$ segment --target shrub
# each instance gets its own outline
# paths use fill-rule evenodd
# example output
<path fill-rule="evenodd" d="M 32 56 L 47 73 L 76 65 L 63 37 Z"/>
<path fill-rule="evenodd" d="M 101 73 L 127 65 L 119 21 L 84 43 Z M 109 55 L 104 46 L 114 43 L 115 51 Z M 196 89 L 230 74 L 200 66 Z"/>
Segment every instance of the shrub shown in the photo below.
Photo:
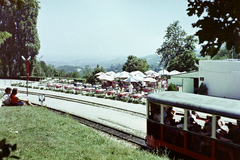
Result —
<path fill-rule="evenodd" d="M 96 95 L 94 93 L 90 93 L 90 96 L 93 97 Z"/>
<path fill-rule="evenodd" d="M 106 95 L 98 95 L 95 97 L 100 98 L 108 98 L 104 96 Z"/>
<path fill-rule="evenodd" d="M 43 90 L 45 88 L 41 87 L 40 90 Z"/>
<path fill-rule="evenodd" d="M 198 94 L 203 95 L 208 95 L 208 89 L 206 85 L 207 84 L 201 83 L 200 87 L 198 89 Z"/>
<path fill-rule="evenodd" d="M 130 99 L 129 98 L 128 103 L 132 103 L 133 101 L 134 100 Z"/>
<path fill-rule="evenodd" d="M 143 105 L 146 105 L 146 102 L 142 102 Z"/>
<path fill-rule="evenodd" d="M 141 102 L 138 100 L 133 100 L 134 105 L 135 104 L 139 104 Z"/>
<path fill-rule="evenodd" d="M 90 96 L 90 94 L 88 93 L 84 94 L 87 96 Z"/>
<path fill-rule="evenodd" d="M 79 91 L 75 91 L 75 93 L 77 96 L 80 92 Z"/>
<path fill-rule="evenodd" d="M 125 98 L 120 99 L 124 102 L 125 102 L 129 101 Z"/>
<path fill-rule="evenodd" d="M 64 93 L 74 94 L 74 91 L 68 90 Z"/>
<path fill-rule="evenodd" d="M 170 85 L 168 87 L 167 91 L 177 91 L 177 86 L 174 84 L 170 83 Z"/>

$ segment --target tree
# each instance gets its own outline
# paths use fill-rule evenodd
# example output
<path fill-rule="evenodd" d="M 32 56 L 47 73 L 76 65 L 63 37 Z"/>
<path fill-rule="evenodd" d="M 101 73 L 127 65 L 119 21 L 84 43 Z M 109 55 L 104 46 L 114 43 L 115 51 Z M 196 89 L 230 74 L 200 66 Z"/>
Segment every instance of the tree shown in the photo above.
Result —
<path fill-rule="evenodd" d="M 113 65 L 112 63 L 110 67 L 105 70 L 107 71 L 114 71 L 115 73 L 120 72 L 122 72 L 122 69 L 123 65 L 119 63 L 120 64 Z"/>
<path fill-rule="evenodd" d="M 190 52 L 194 52 L 195 46 L 196 41 L 197 43 L 197 39 L 195 39 L 193 35 L 187 35 L 185 31 L 183 30 L 179 24 L 179 21 L 175 21 L 167 27 L 166 35 L 164 37 L 165 41 L 163 43 L 160 48 L 157 49 L 156 53 L 161 56 L 161 58 L 160 65 L 164 64 L 164 67 L 167 67 L 170 63 L 171 67 L 169 69 L 171 68 L 171 70 L 184 70 L 180 67 L 178 67 L 173 63 L 182 63 L 181 61 L 185 58 L 183 57 L 193 58 L 193 59 L 189 61 L 194 61 L 194 57 L 189 56 L 187 55 L 182 55 Z M 193 63 L 189 64 L 185 64 L 192 68 L 192 65 L 194 65 L 194 63 L 192 64 Z M 174 58 L 176 60 L 178 60 L 178 62 L 174 62 Z M 177 67 L 172 67 L 175 66 Z"/>
<path fill-rule="evenodd" d="M 38 1 L 34 0 L 29 0 L 27 4 L 27 2 L 24 1 L 26 0 L 0 0 L 0 6 L 3 7 L 7 7 L 11 5 L 15 5 L 18 7 L 16 8 L 22 10 L 26 4 L 30 7 L 33 8 L 38 7 L 36 8 L 40 8 L 38 3 L 39 3 Z M 0 45 L 4 43 L 4 40 L 5 42 L 8 38 L 12 37 L 12 34 L 6 31 L 0 31 Z"/>
<path fill-rule="evenodd" d="M 146 60 L 147 59 L 139 59 L 135 56 L 132 55 L 128 56 L 127 62 L 123 65 L 122 70 L 125 71 L 130 72 L 135 71 L 139 70 L 137 71 L 146 72 L 148 69 L 149 71 L 149 65 Z"/>
<path fill-rule="evenodd" d="M 228 50 L 225 48 L 221 48 L 218 52 L 212 59 L 214 60 L 229 59 L 233 59 L 231 58 L 236 59 L 240 59 L 240 53 L 238 54 L 237 55 L 233 49 L 232 50 Z"/>
<path fill-rule="evenodd" d="M 179 54 L 181 55 L 174 57 L 176 58 L 171 59 L 167 68 L 168 71 L 176 70 L 181 72 L 185 71 L 188 72 L 194 70 L 198 70 L 198 67 L 197 67 L 193 64 L 198 63 L 199 60 L 197 58 L 195 53 L 188 50 L 187 50 L 182 53 L 184 54 Z"/>
<path fill-rule="evenodd" d="M 91 76 L 89 78 L 90 83 L 93 84 L 94 84 L 98 81 L 95 75 L 96 74 L 100 72 L 105 72 L 104 68 L 102 66 L 100 67 L 97 63 L 97 67 L 93 69 L 95 70 L 93 71 Z"/>
<path fill-rule="evenodd" d="M 80 78 L 79 72 L 78 72 L 75 70 L 74 72 L 70 72 L 69 75 L 69 77 L 78 78 Z"/>
<path fill-rule="evenodd" d="M 59 76 L 62 77 L 66 77 L 67 74 L 65 70 L 63 69 L 61 69 L 59 73 Z"/>
<path fill-rule="evenodd" d="M 32 7 L 28 5 L 32 0 L 26 0 L 26 5 L 25 3 L 22 10 L 18 10 L 16 5 L 10 3 L 9 5 L 5 6 L 0 6 L 0 15 L 1 19 L 0 24 L 0 30 L 11 34 L 7 40 L 0 46 L 0 52 L 1 66 L 4 76 L 10 76 L 25 75 L 24 62 L 21 57 L 22 55 L 27 59 L 30 55 L 33 59 L 29 61 L 29 70 L 30 76 L 33 69 L 34 57 L 37 55 L 40 48 L 40 42 L 38 38 L 37 29 L 37 25 L 38 7 Z M 34 0 L 38 6 L 39 2 Z"/>
<path fill-rule="evenodd" d="M 93 72 L 89 65 L 86 65 L 84 69 L 82 70 L 82 74 L 83 74 L 82 78 L 85 78 L 87 82 L 88 83 L 94 84 L 92 83 L 94 83 L 93 76 L 92 72 Z"/>
<path fill-rule="evenodd" d="M 204 17 L 191 25 L 201 29 L 194 34 L 199 37 L 199 42 L 202 46 L 201 54 L 202 56 L 209 55 L 212 57 L 217 54 L 222 45 L 222 44 L 226 43 L 226 48 L 229 50 L 234 49 L 236 53 L 240 53 L 240 34 L 239 36 L 240 30 L 240 1 L 238 0 L 188 0 L 188 16 L 198 15 L 198 17 L 202 16 Z"/>

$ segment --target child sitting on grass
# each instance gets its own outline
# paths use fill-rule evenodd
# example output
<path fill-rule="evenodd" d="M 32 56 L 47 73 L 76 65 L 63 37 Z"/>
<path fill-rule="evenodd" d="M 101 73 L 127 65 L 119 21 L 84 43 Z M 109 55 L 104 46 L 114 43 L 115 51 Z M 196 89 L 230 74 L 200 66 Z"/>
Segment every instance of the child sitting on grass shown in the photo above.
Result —
<path fill-rule="evenodd" d="M 2 104 L 8 106 L 11 104 L 10 97 L 11 91 L 12 89 L 8 87 L 5 89 L 5 93 L 3 95 L 2 100 Z"/>
<path fill-rule="evenodd" d="M 20 99 L 15 95 L 18 93 L 18 89 L 16 88 L 15 87 L 12 91 L 12 93 L 10 97 L 11 101 L 11 103 L 12 105 L 21 106 L 25 104 L 26 103 L 28 105 L 34 106 L 28 101 L 30 100 L 26 100 Z"/>

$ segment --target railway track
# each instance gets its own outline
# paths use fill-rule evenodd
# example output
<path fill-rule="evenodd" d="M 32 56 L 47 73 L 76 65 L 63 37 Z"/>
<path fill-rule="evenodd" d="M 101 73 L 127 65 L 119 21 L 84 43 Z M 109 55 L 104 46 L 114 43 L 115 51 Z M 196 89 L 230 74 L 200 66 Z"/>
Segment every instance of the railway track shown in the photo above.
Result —
<path fill-rule="evenodd" d="M 138 146 L 142 149 L 146 149 L 153 150 L 147 146 L 146 143 L 146 139 L 143 138 L 112 127 L 93 121 L 82 117 L 67 113 L 63 111 L 54 109 L 49 107 L 45 107 L 49 110 L 61 115 L 66 116 L 64 115 L 69 115 L 80 123 L 98 130 L 106 133 L 113 136 L 118 138 L 129 142 Z M 112 106 L 99 103 L 82 100 L 74 98 L 70 98 L 62 96 L 53 95 L 49 94 L 45 94 L 45 97 L 58 99 L 68 101 L 79 103 L 83 104 L 90 105 L 112 109 L 125 112 L 127 113 L 136 115 L 146 117 L 146 115 L 141 113 Z M 28 94 L 35 95 L 39 95 L 39 93 L 35 92 L 28 92 Z M 19 90 L 19 93 L 26 93 L 26 91 Z M 40 107 L 40 105 L 38 104 L 33 104 L 36 105 Z"/>
<path fill-rule="evenodd" d="M 82 117 L 71 114 L 58 110 L 47 107 L 49 110 L 61 115 L 65 116 L 66 115 L 70 115 L 74 119 L 80 123 L 98 130 L 106 133 L 113 136 L 129 142 L 134 144 L 138 146 L 142 149 L 151 149 L 146 145 L 146 141 L 145 139 L 140 137 L 123 131 L 106 125 L 90 120 Z M 40 106 L 39 104 L 38 106 Z"/>
<path fill-rule="evenodd" d="M 91 101 L 88 101 L 80 99 L 66 97 L 62 96 L 47 94 L 45 94 L 45 97 L 57 99 L 67 101 L 83 104 L 90 105 L 97 107 L 107 108 L 108 109 L 112 109 L 118 111 L 119 111 L 133 115 L 134 115 L 145 118 L 146 116 L 146 114 L 130 110 L 117 107 L 109 105 L 103 104 L 104 103 L 99 103 Z M 35 95 L 39 95 L 39 93 L 35 92 L 28 92 L 28 94 Z M 19 91 L 17 92 L 26 94 L 26 91 L 19 90 Z"/>

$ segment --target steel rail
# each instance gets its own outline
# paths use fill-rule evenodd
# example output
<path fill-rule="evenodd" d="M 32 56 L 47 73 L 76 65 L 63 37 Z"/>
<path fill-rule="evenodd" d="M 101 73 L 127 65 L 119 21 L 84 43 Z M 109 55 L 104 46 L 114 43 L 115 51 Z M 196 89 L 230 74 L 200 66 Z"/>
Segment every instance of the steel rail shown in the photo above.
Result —
<path fill-rule="evenodd" d="M 124 113 L 128 113 L 132 115 L 135 115 L 146 118 L 146 114 L 137 112 L 135 111 L 130 110 L 117 107 L 110 105 L 108 105 L 104 104 L 91 101 L 90 101 L 79 99 L 67 97 L 57 95 L 45 94 L 45 97 L 57 99 L 73 102 L 89 105 L 94 105 L 92 106 L 107 108 L 116 110 L 126 112 Z M 32 92 L 28 92 L 29 94 L 34 95 L 38 95 L 41 93 L 34 92 L 30 91 Z M 18 92 L 21 93 L 26 93 L 26 91 L 19 90 Z"/>
<path fill-rule="evenodd" d="M 63 116 L 68 115 L 69 115 L 74 119 L 80 123 L 90 127 L 106 133 L 115 137 L 117 137 L 121 139 L 129 142 L 138 146 L 142 149 L 148 149 L 153 150 L 146 145 L 146 141 L 145 139 L 140 137 L 115 128 L 105 125 L 101 123 L 96 122 L 73 114 L 70 114 L 66 112 L 59 110 L 48 107 L 45 107 L 49 110 L 59 114 Z M 33 104 L 38 106 L 41 107 L 39 104 L 34 104 L 33 102 Z"/>

